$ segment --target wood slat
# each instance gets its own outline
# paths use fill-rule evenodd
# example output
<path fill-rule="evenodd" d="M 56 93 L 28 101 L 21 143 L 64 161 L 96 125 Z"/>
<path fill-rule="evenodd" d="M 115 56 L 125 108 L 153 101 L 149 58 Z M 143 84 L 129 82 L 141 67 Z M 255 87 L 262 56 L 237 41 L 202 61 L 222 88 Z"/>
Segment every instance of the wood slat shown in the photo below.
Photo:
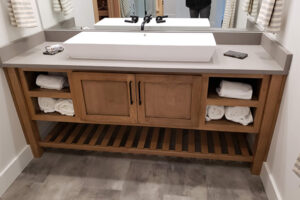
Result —
<path fill-rule="evenodd" d="M 164 140 L 162 149 L 165 151 L 168 151 L 170 146 L 171 133 L 171 129 L 167 128 L 166 130 L 165 128 Z"/>
<path fill-rule="evenodd" d="M 246 141 L 245 135 L 239 134 L 238 137 L 238 139 L 242 155 L 245 156 L 249 156 L 249 151 L 247 146 Z"/>
<path fill-rule="evenodd" d="M 217 132 L 213 132 L 213 139 L 214 147 L 214 151 L 216 154 L 220 154 L 222 153 L 220 140 L 219 133 Z"/>
<path fill-rule="evenodd" d="M 63 129 L 62 128 L 66 125 L 62 123 L 58 123 L 46 137 L 44 140 L 45 142 L 49 142 L 54 135 L 55 137 L 56 133 L 57 135 L 59 131 Z"/>
<path fill-rule="evenodd" d="M 103 125 L 99 125 L 96 130 L 89 143 L 89 145 L 96 145 L 97 141 L 101 134 L 105 126 Z"/>
<path fill-rule="evenodd" d="M 233 143 L 232 134 L 230 133 L 226 133 L 225 135 L 227 146 L 229 156 L 230 155 L 234 155 L 235 153 L 234 145 Z"/>
<path fill-rule="evenodd" d="M 173 156 L 180 157 L 201 158 L 238 161 L 252 162 L 253 158 L 249 152 L 245 135 L 240 134 L 226 133 L 225 138 L 228 150 L 228 153 L 222 153 L 220 133 L 214 132 L 209 133 L 205 131 L 200 131 L 201 143 L 201 152 L 196 152 L 196 133 L 193 129 L 188 131 L 188 147 L 187 151 L 183 150 L 183 129 L 177 129 L 175 139 L 175 150 L 170 150 L 171 134 L 171 129 L 165 129 L 162 147 L 162 149 L 157 149 L 160 131 L 160 128 L 154 128 L 151 139 L 149 148 L 144 148 L 147 137 L 149 131 L 149 127 L 142 127 L 137 147 L 132 147 L 138 128 L 139 127 L 131 127 L 128 136 L 126 136 L 125 146 L 126 148 L 120 146 L 128 129 L 128 126 L 121 126 L 111 146 L 107 146 L 116 131 L 116 126 L 109 125 L 108 129 L 100 145 L 96 145 L 97 142 L 102 135 L 105 126 L 103 125 L 98 126 L 94 134 L 91 136 L 91 131 L 93 131 L 97 125 L 89 125 L 79 124 L 74 127 L 74 129 L 68 137 L 66 142 L 61 142 L 66 136 L 74 125 L 70 124 L 60 124 L 55 127 L 47 137 L 48 137 L 47 141 L 39 142 L 42 147 L 63 148 L 68 149 L 91 150 L 113 152 L 124 152 L 140 154 L 159 155 Z M 208 134 L 212 134 L 214 152 L 209 153 L 208 144 Z M 241 150 L 241 154 L 236 154 L 234 143 L 234 139 L 237 139 Z M 55 137 L 56 134 L 59 134 L 54 142 L 51 141 L 51 137 Z M 91 137 L 89 144 L 84 144 L 88 137 Z M 72 143 L 79 135 L 81 134 L 77 143 Z"/>
<path fill-rule="evenodd" d="M 67 133 L 70 132 L 70 131 L 74 125 L 75 124 L 69 124 L 71 123 L 67 124 L 67 125 L 61 132 L 54 141 L 54 143 L 58 143 L 62 141 L 61 140 L 67 135 L 65 134 L 69 134 Z"/>
<path fill-rule="evenodd" d="M 77 143 L 77 144 L 81 145 L 82 143 L 83 145 L 86 140 L 89 134 L 90 134 L 94 127 L 94 125 L 88 125 L 81 136 Z"/>
<path fill-rule="evenodd" d="M 150 147 L 150 149 L 154 150 L 152 149 L 156 149 L 158 141 L 159 133 L 160 129 L 158 128 L 154 128 L 152 137 Z"/>
<path fill-rule="evenodd" d="M 193 153 L 195 152 L 195 134 L 193 130 L 191 130 L 189 131 L 188 140 L 188 152 Z"/>
<path fill-rule="evenodd" d="M 138 147 L 136 148 L 140 149 L 143 149 L 145 144 L 149 128 L 148 127 L 144 127 L 141 133 L 141 135 L 138 143 Z"/>
<path fill-rule="evenodd" d="M 208 149 L 207 136 L 207 132 L 205 131 L 201 131 L 201 152 L 206 154 L 208 153 Z"/>
<path fill-rule="evenodd" d="M 77 124 L 76 127 L 72 132 L 66 141 L 67 144 L 71 144 L 74 140 L 76 136 L 80 133 L 80 131 L 84 126 L 84 124 Z"/>
<path fill-rule="evenodd" d="M 176 134 L 176 141 L 175 150 L 179 152 L 182 151 L 182 144 L 183 134 L 183 130 L 181 129 L 177 129 Z"/>
<path fill-rule="evenodd" d="M 132 147 L 132 145 L 134 141 L 135 136 L 137 131 L 137 127 L 135 126 L 133 127 L 131 127 L 131 129 L 125 145 L 126 148 L 128 148 Z"/>
<path fill-rule="evenodd" d="M 113 147 L 119 147 L 121 143 L 123 137 L 126 131 L 127 127 L 128 126 L 122 126 L 119 131 L 117 136 L 113 144 Z"/>
<path fill-rule="evenodd" d="M 102 141 L 100 146 L 107 146 L 114 131 L 116 127 L 117 126 L 110 126 L 109 129 L 105 135 Z"/>

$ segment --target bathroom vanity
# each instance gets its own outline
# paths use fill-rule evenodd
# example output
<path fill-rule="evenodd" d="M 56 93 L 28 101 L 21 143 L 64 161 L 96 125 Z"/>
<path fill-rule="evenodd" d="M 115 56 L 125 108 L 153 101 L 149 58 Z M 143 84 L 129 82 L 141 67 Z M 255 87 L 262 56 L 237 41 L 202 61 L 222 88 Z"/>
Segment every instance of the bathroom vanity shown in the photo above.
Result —
<path fill-rule="evenodd" d="M 42 156 L 44 148 L 56 148 L 112 152 L 224 160 L 231 161 L 238 161 L 251 163 L 251 170 L 253 174 L 259 174 L 263 163 L 267 155 L 275 125 L 287 74 L 291 63 L 292 55 L 280 45 L 270 39 L 265 35 L 256 33 L 255 39 L 238 39 L 234 34 L 230 37 L 225 33 L 214 33 L 218 44 L 215 54 L 210 62 L 174 62 L 107 60 L 71 59 L 65 52 L 52 56 L 41 55 L 45 46 L 62 41 L 58 38 L 56 42 L 46 41 L 41 35 L 39 44 L 33 45 L 25 52 L 13 56 L 2 58 L 3 65 L 25 135 L 35 157 Z M 206 105 L 243 106 L 250 106 L 254 119 L 252 124 L 245 126 L 222 119 L 217 121 L 205 121 Z M 253 98 L 249 100 L 222 98 L 216 94 L 216 88 L 222 80 L 240 81 L 250 84 L 253 88 Z M 37 102 L 38 97 L 64 98 L 73 100 L 75 112 L 75 117 L 64 116 L 57 113 L 47 114 L 40 111 Z M 38 74 L 46 74 L 50 72 L 60 72 L 65 74 L 68 78 L 69 87 L 59 91 L 38 88 L 35 84 L 35 80 Z M 54 128 L 44 137 L 40 136 L 37 126 L 37 121 L 57 122 Z M 244 60 L 240 60 L 223 56 L 224 51 L 233 50 L 249 53 L 249 57 Z M 255 137 L 254 143 L 248 139 Z M 46 35 L 46 39 L 52 38 Z"/>

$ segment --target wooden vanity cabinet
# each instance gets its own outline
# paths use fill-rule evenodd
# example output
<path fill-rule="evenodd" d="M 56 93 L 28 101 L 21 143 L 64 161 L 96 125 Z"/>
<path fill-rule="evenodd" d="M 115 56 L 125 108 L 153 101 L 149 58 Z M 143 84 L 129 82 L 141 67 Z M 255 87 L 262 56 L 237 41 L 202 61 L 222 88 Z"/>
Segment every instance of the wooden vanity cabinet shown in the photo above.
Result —
<path fill-rule="evenodd" d="M 135 79 L 135 75 L 129 74 L 119 74 L 99 73 L 75 72 L 72 75 L 72 80 L 75 87 L 76 103 L 78 107 L 79 113 L 80 118 L 84 121 L 91 121 L 105 123 L 136 123 L 137 119 L 136 106 Z"/>
<path fill-rule="evenodd" d="M 201 76 L 165 75 L 136 75 L 136 87 L 138 90 L 138 122 L 142 124 L 151 125 L 157 125 L 171 127 L 182 127 L 193 128 L 198 126 L 199 118 L 200 99 L 201 91 Z"/>
<path fill-rule="evenodd" d="M 88 73 L 84 72 L 74 72 L 72 76 L 73 82 L 76 89 L 77 103 L 80 118 L 84 121 L 92 121 L 102 123 L 134 123 L 145 125 L 152 125 L 168 127 L 194 128 L 198 126 L 199 120 L 199 115 L 201 87 L 201 76 L 195 76 L 159 75 L 144 75 L 122 74 Z"/>

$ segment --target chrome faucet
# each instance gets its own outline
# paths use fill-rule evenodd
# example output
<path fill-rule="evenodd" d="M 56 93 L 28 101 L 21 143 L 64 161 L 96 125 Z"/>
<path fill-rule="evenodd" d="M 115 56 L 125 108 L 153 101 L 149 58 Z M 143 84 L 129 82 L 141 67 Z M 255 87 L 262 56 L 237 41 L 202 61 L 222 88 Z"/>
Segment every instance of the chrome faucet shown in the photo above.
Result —
<path fill-rule="evenodd" d="M 152 15 L 146 15 L 144 18 L 144 19 L 141 25 L 141 31 L 144 31 L 145 24 L 150 22 L 152 18 Z"/>

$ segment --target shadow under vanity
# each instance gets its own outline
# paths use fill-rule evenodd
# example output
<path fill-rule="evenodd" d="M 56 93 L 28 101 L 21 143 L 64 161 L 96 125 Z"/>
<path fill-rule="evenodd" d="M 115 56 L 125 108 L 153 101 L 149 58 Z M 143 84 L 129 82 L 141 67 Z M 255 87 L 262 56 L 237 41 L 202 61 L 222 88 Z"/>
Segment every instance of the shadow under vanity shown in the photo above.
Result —
<path fill-rule="evenodd" d="M 57 148 L 141 154 L 210 159 L 248 162 L 252 165 L 251 170 L 253 174 L 259 174 L 262 164 L 267 156 L 279 109 L 282 95 L 292 56 L 288 51 L 261 33 L 246 33 L 253 36 L 251 40 L 243 38 L 242 33 L 229 34 L 220 32 L 214 34 L 218 43 L 216 55 L 210 63 L 160 62 L 83 60 L 70 59 L 64 52 L 53 57 L 42 55 L 42 48 L 51 43 L 42 35 L 38 46 L 34 45 L 25 52 L 11 57 L 2 57 L 3 65 L 25 135 L 36 158 L 43 155 L 43 148 Z M 207 105 L 228 106 L 243 106 L 250 107 L 253 118 L 253 122 L 246 126 L 223 119 L 209 121 L 205 120 Z M 216 90 L 222 80 L 247 83 L 253 88 L 253 94 L 251 99 L 238 99 L 219 97 Z M 48 97 L 58 99 L 72 99 L 75 115 L 71 116 L 62 115 L 57 112 L 45 113 L 40 110 L 38 103 L 38 97 Z M 63 73 L 67 78 L 68 86 L 60 90 L 41 89 L 35 83 L 38 74 L 49 74 L 54 73 Z M 249 59 L 239 60 L 223 57 L 223 52 L 231 49 L 245 51 L 249 54 Z M 41 138 L 37 126 L 37 121 L 57 122 L 55 126 L 46 136 Z M 255 143 L 248 139 L 255 137 Z M 59 38 L 55 42 L 62 42 Z"/>

